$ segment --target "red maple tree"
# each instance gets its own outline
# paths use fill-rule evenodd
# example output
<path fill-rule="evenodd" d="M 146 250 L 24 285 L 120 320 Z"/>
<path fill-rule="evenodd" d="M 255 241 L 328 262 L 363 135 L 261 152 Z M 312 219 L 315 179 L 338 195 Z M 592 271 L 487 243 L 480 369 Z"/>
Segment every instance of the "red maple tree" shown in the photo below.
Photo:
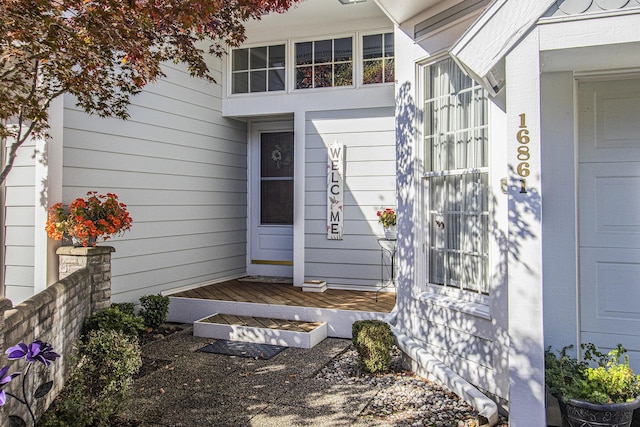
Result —
<path fill-rule="evenodd" d="M 104 117 L 113 116 L 126 119 L 131 96 L 137 94 L 146 85 L 164 75 L 161 66 L 164 61 L 184 62 L 193 76 L 214 81 L 205 61 L 205 54 L 222 55 L 229 46 L 239 46 L 245 39 L 244 22 L 270 12 L 284 12 L 299 0 L 0 0 L 1 57 L 0 62 L 0 139 L 11 141 L 7 162 L 0 174 L 0 184 L 4 181 L 11 169 L 19 147 L 30 137 L 47 137 L 49 122 L 48 108 L 52 100 L 65 93 L 73 94 L 82 110 Z"/>

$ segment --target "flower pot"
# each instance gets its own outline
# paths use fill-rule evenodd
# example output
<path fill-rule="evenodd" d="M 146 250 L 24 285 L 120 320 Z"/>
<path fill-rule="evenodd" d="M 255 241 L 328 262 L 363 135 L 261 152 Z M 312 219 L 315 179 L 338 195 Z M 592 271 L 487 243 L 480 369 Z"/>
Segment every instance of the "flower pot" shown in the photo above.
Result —
<path fill-rule="evenodd" d="M 65 239 L 63 237 L 63 246 L 67 246 L 82 247 L 84 246 L 82 239 L 78 238 L 74 236 L 69 236 L 66 238 L 66 242 L 65 244 Z M 96 245 L 97 239 L 95 238 L 89 238 L 87 245 L 88 247 L 92 247 Z"/>
<path fill-rule="evenodd" d="M 384 235 L 386 240 L 396 240 L 397 230 L 397 229 L 396 225 L 392 225 L 388 226 L 384 226 Z"/>
<path fill-rule="evenodd" d="M 575 399 L 571 399 L 566 402 L 560 397 L 558 399 L 562 416 L 568 425 L 572 427 L 602 427 L 606 426 L 617 427 L 629 427 L 632 421 L 634 410 L 640 407 L 640 396 L 631 402 L 607 404 L 598 404 Z"/>

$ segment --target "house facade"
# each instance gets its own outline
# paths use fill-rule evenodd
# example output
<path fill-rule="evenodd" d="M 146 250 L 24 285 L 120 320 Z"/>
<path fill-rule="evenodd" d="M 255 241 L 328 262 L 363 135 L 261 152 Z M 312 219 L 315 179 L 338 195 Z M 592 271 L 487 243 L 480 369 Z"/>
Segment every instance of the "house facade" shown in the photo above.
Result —
<path fill-rule="evenodd" d="M 389 206 L 398 210 L 397 306 L 389 319 L 400 345 L 420 373 L 449 385 L 494 422 L 497 409 L 508 411 L 513 426 L 540 426 L 545 418 L 543 349 L 592 341 L 607 350 L 620 342 L 628 349 L 633 367 L 640 372 L 640 201 L 640 124 L 640 2 L 636 0 L 570 0 L 527 2 L 504 0 L 370 0 L 366 1 L 306 0 L 286 13 L 247 24 L 247 42 L 221 59 L 210 58 L 216 84 L 193 79 L 178 64 L 165 66 L 166 77 L 133 99 L 128 122 L 86 116 L 66 97 L 52 106 L 52 141 L 27 144 L 5 185 L 4 294 L 17 303 L 56 280 L 55 243 L 45 235 L 46 207 L 59 201 L 67 203 L 91 190 L 115 192 L 128 206 L 134 221 L 132 231 L 113 240 L 112 288 L 114 301 L 134 301 L 142 295 L 186 289 L 244 275 L 291 276 L 295 286 L 307 280 L 324 280 L 332 288 L 378 290 L 382 285 L 379 239 L 384 235 L 375 212 Z"/>

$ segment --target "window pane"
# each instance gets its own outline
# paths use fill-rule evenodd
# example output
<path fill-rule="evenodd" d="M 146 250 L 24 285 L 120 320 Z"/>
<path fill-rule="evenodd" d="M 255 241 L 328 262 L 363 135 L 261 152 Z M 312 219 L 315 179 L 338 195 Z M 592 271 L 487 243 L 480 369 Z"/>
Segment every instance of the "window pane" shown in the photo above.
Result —
<path fill-rule="evenodd" d="M 237 49 L 232 51 L 232 67 L 233 71 L 239 71 L 248 69 L 248 49 Z"/>
<path fill-rule="evenodd" d="M 348 63 L 340 63 L 335 65 L 335 79 L 334 86 L 348 86 L 352 85 L 353 81 L 353 76 L 352 63 L 350 62 Z"/>
<path fill-rule="evenodd" d="M 286 225 L 293 224 L 293 180 L 279 180 L 275 181 L 261 181 L 261 224 L 284 224 Z"/>
<path fill-rule="evenodd" d="M 363 37 L 363 59 L 374 59 L 383 57 L 383 34 L 378 34 L 376 35 L 369 35 Z"/>
<path fill-rule="evenodd" d="M 384 82 L 394 82 L 395 80 L 395 64 L 394 59 L 385 59 L 384 62 Z"/>
<path fill-rule="evenodd" d="M 300 65 L 312 64 L 312 42 L 306 42 L 304 43 L 296 43 L 296 65 Z"/>
<path fill-rule="evenodd" d="M 314 67 L 314 87 L 332 87 L 332 65 L 328 65 L 318 65 Z"/>
<path fill-rule="evenodd" d="M 384 35 L 384 56 L 387 57 L 394 57 L 394 34 L 392 33 L 388 33 Z"/>
<path fill-rule="evenodd" d="M 247 71 L 242 73 L 233 73 L 232 78 L 232 93 L 248 93 L 248 75 Z"/>
<path fill-rule="evenodd" d="M 293 177 L 293 163 L 294 159 L 293 132 L 273 132 L 271 133 L 265 133 L 261 134 L 261 177 L 265 178 L 282 177 Z"/>
<path fill-rule="evenodd" d="M 314 42 L 314 63 L 318 64 L 319 63 L 326 63 L 332 61 L 332 40 L 324 40 L 322 41 L 318 41 Z"/>
<path fill-rule="evenodd" d="M 353 86 L 352 37 L 333 40 L 322 40 L 296 44 L 296 63 L 304 65 L 311 64 L 313 67 L 296 67 L 296 89 L 331 87 L 338 86 Z"/>
<path fill-rule="evenodd" d="M 250 92 L 262 92 L 266 91 L 266 71 L 262 70 L 263 71 L 252 71 L 250 74 Z"/>
<path fill-rule="evenodd" d="M 232 50 L 232 75 L 231 79 L 232 93 L 247 93 L 283 90 L 285 89 L 284 77 L 285 57 L 285 45 L 268 46 Z M 250 73 L 239 73 L 236 71 L 243 71 L 248 69 Z"/>
<path fill-rule="evenodd" d="M 298 89 L 313 88 L 313 67 L 301 67 L 296 69 L 296 88 Z"/>
<path fill-rule="evenodd" d="M 272 68 L 285 67 L 285 45 L 279 45 L 275 46 L 269 46 L 269 67 Z"/>
<path fill-rule="evenodd" d="M 363 64 L 363 84 L 382 83 L 383 81 L 383 75 L 384 71 L 383 67 L 384 65 L 382 60 L 376 60 L 374 61 L 365 61 Z"/>
<path fill-rule="evenodd" d="M 293 182 L 294 162 L 294 143 L 293 132 L 265 132 L 260 135 L 261 146 L 260 151 L 261 196 L 260 207 L 262 224 L 293 224 Z"/>
<path fill-rule="evenodd" d="M 280 91 L 285 89 L 285 69 L 278 69 L 276 70 L 269 70 L 269 74 L 268 91 Z"/>
<path fill-rule="evenodd" d="M 488 140 L 487 135 L 487 96 L 485 91 L 462 72 L 450 58 L 427 67 L 425 71 L 425 130 L 426 170 L 442 174 L 437 176 L 428 176 L 427 180 L 429 205 L 427 214 L 429 234 L 429 282 L 488 294 L 489 208 L 488 173 L 477 169 L 487 167 Z"/>
<path fill-rule="evenodd" d="M 352 58 L 352 37 L 344 38 L 334 40 L 334 61 L 350 61 Z"/>
<path fill-rule="evenodd" d="M 250 68 L 254 70 L 257 69 L 261 69 L 266 68 L 267 58 L 267 47 L 261 47 L 257 48 L 250 48 Z"/>

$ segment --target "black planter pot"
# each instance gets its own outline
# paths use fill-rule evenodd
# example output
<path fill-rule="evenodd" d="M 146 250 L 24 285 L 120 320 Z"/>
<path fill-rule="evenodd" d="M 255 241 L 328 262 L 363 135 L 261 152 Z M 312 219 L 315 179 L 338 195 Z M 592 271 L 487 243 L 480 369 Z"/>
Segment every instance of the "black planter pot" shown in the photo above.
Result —
<path fill-rule="evenodd" d="M 640 407 L 640 397 L 630 402 L 609 404 L 597 404 L 580 400 L 574 399 L 565 402 L 562 398 L 558 399 L 563 419 L 569 427 L 629 427 L 631 424 L 634 410 Z"/>

